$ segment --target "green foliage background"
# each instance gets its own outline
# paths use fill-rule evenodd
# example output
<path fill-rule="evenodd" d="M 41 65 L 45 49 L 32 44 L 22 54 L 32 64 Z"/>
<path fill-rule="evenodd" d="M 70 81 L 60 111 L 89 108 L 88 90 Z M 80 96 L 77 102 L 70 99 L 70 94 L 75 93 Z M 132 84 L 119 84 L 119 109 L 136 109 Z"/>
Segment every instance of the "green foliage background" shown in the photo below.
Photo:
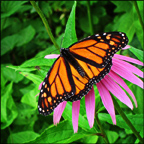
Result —
<path fill-rule="evenodd" d="M 38 97 L 35 96 L 39 93 L 38 86 L 42 82 L 47 72 L 53 63 L 55 59 L 44 59 L 44 56 L 53 53 L 59 54 L 59 50 L 56 49 L 50 39 L 40 17 L 32 6 L 29 1 L 1 1 L 1 143 L 78 143 L 103 143 L 104 141 L 102 136 L 95 135 L 100 132 L 95 120 L 94 128 L 90 129 L 86 116 L 84 99 L 81 100 L 79 120 L 79 126 L 78 133 L 74 134 L 72 126 L 72 105 L 69 101 L 63 113 L 60 123 L 56 126 L 53 125 L 53 114 L 46 117 L 43 116 L 38 113 L 37 106 Z M 129 56 L 143 61 L 143 31 L 134 3 L 131 1 L 90 1 L 90 8 L 94 34 L 100 32 L 117 31 L 121 31 L 126 33 L 129 39 L 129 43 L 132 47 L 131 50 L 120 51 L 120 54 Z M 64 42 L 63 40 L 62 46 L 70 46 L 69 39 L 70 34 L 74 34 L 71 28 L 74 24 L 76 28 L 77 39 L 81 39 L 91 34 L 90 27 L 87 14 L 88 10 L 88 3 L 85 1 L 77 1 L 75 23 L 73 22 L 74 15 L 69 17 L 74 1 L 38 1 L 37 4 L 44 14 L 50 26 L 51 30 L 58 45 L 60 46 L 65 31 Z M 117 126 L 113 125 L 110 117 L 103 105 L 96 87 L 95 86 L 96 100 L 96 111 L 98 111 L 98 117 L 105 131 L 110 143 L 138 143 L 139 141 L 121 117 L 116 113 Z M 125 80 L 127 84 L 131 89 L 135 95 L 138 103 L 138 108 L 134 108 L 133 112 L 125 105 L 118 101 L 118 102 L 125 113 L 142 137 L 143 135 L 143 93 L 142 89 Z M 137 1 L 138 8 L 143 19 L 143 1 Z M 71 22 L 66 26 L 68 18 Z M 136 66 L 142 70 L 143 70 L 141 66 Z M 71 42 L 77 41 L 74 38 Z"/>

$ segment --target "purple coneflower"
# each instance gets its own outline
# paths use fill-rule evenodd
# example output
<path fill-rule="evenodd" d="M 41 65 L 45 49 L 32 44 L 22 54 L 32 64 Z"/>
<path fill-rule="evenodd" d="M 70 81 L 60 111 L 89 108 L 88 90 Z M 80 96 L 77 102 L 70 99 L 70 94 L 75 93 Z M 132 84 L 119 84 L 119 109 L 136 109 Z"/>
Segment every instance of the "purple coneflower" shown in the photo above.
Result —
<path fill-rule="evenodd" d="M 137 75 L 143 78 L 143 72 L 136 67 L 131 64 L 127 63 L 129 62 L 134 63 L 139 65 L 143 65 L 144 64 L 140 61 L 129 57 L 116 54 L 115 54 L 112 60 L 113 65 L 109 73 L 98 83 L 96 85 L 100 94 L 103 104 L 110 115 L 114 124 L 116 124 L 115 111 L 114 106 L 110 92 L 116 97 L 123 103 L 129 107 L 131 109 L 133 109 L 133 105 L 130 99 L 127 95 L 123 89 L 125 89 L 130 95 L 134 102 L 136 107 L 137 107 L 137 102 L 135 97 L 133 93 L 126 84 L 122 78 L 123 78 L 140 87 L 143 88 L 143 81 L 136 76 Z M 92 128 L 94 123 L 95 109 L 95 98 L 94 89 L 93 87 L 85 97 L 85 102 L 87 118 L 89 123 L 90 128 Z M 74 132 L 75 134 L 78 130 L 78 122 L 80 105 L 80 101 L 76 101 L 72 103 L 72 120 Z M 64 101 L 57 106 L 54 111 L 53 117 L 53 121 L 56 126 L 59 122 L 66 105 L 67 101 Z M 56 54 L 53 54 L 45 56 L 45 58 L 51 59 L 52 58 L 56 58 L 60 55 Z M 127 46 L 123 49 L 125 49 L 129 48 L 129 46 Z M 41 89 L 41 84 L 40 87 Z"/>

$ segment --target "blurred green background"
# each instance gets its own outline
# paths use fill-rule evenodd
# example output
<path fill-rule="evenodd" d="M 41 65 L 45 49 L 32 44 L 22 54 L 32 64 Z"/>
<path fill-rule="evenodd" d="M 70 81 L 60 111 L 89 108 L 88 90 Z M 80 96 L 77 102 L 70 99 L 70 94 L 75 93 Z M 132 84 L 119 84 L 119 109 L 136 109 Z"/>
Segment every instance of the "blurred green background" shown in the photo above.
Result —
<path fill-rule="evenodd" d="M 1 143 L 24 143 L 35 142 L 42 143 L 57 143 L 102 143 L 104 142 L 103 137 L 95 134 L 100 132 L 100 131 L 95 121 L 94 128 L 83 129 L 82 123 L 88 124 L 86 116 L 84 99 L 81 100 L 80 115 L 81 119 L 78 133 L 74 134 L 73 132 L 71 116 L 71 109 L 72 105 L 69 101 L 67 105 L 60 123 L 56 126 L 53 125 L 53 114 L 46 117 L 43 116 L 38 113 L 37 106 L 38 97 L 35 96 L 39 93 L 38 86 L 42 82 L 47 72 L 55 60 L 44 59 L 44 56 L 48 54 L 55 53 L 59 54 L 59 51 L 54 46 L 50 39 L 44 26 L 38 14 L 29 1 L 1 1 Z M 101 32 L 121 31 L 126 33 L 129 39 L 129 45 L 143 51 L 143 32 L 138 13 L 139 10 L 141 18 L 143 18 L 143 1 L 138 1 L 135 3 L 132 1 L 90 1 L 90 8 L 94 34 Z M 40 8 L 44 14 L 49 24 L 54 37 L 60 47 L 66 24 L 70 14 L 74 1 L 38 1 L 36 3 Z M 130 143 L 139 142 L 132 132 L 119 115 L 117 115 L 117 126 L 113 125 L 110 118 L 101 101 L 97 90 L 95 87 L 96 95 L 96 106 L 99 105 L 98 109 L 102 109 L 99 114 L 99 118 L 105 130 L 110 143 Z M 119 102 L 122 108 L 134 125 L 138 132 L 143 135 L 142 127 L 143 125 L 143 93 L 142 89 L 126 81 L 127 84 L 131 89 L 135 95 L 138 103 L 138 108 L 134 108 L 133 112 L 126 106 Z M 88 18 L 88 5 L 87 1 L 78 1 L 76 8 L 76 33 L 79 40 L 91 34 Z M 138 59 L 130 50 L 120 51 L 120 54 L 129 56 Z M 142 69 L 139 65 L 138 68 Z"/>

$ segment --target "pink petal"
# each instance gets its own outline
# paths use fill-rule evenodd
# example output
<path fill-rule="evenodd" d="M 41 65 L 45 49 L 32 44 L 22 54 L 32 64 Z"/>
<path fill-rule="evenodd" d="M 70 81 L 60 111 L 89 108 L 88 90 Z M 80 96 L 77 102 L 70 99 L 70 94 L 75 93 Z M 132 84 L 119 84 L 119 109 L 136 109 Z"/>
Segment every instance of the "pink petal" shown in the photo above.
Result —
<path fill-rule="evenodd" d="M 133 93 L 126 84 L 123 79 L 119 77 L 116 73 L 111 70 L 109 74 L 108 74 L 111 78 L 125 89 L 131 96 L 134 101 L 134 102 L 137 108 L 137 102 L 135 97 Z"/>
<path fill-rule="evenodd" d="M 35 96 L 35 97 L 39 96 L 39 93 Z"/>
<path fill-rule="evenodd" d="M 61 117 L 66 105 L 67 101 L 65 101 L 61 103 L 54 109 L 53 120 L 54 125 L 58 125 L 56 124 L 59 123 Z"/>
<path fill-rule="evenodd" d="M 112 70 L 116 73 L 120 75 L 122 77 L 126 79 L 134 84 L 138 85 L 139 87 L 143 88 L 143 83 L 141 79 L 140 79 L 131 72 L 123 65 L 119 63 L 117 63 L 113 58 L 113 65 L 111 69 Z"/>
<path fill-rule="evenodd" d="M 110 92 L 114 94 L 112 95 L 114 95 L 122 102 L 132 109 L 133 109 L 133 106 L 131 100 L 129 98 L 119 85 L 113 81 L 110 77 L 106 75 L 104 79 L 101 81 Z"/>
<path fill-rule="evenodd" d="M 48 54 L 50 55 L 46 55 L 44 58 L 50 59 L 57 58 L 61 55 L 59 54 Z"/>
<path fill-rule="evenodd" d="M 92 86 L 92 88 L 89 92 L 85 97 L 86 112 L 88 121 L 90 126 L 90 128 L 92 128 L 94 123 L 95 109 L 95 98 L 94 89 Z"/>
<path fill-rule="evenodd" d="M 72 105 L 72 121 L 74 132 L 75 134 L 78 130 L 78 120 L 79 116 L 80 104 L 80 100 L 73 102 Z"/>
<path fill-rule="evenodd" d="M 41 89 L 43 82 L 41 82 L 39 86 L 39 91 Z"/>
<path fill-rule="evenodd" d="M 134 63 L 140 65 L 144 66 L 144 63 L 136 59 L 129 57 L 117 54 L 115 54 L 114 57 L 119 59 L 123 60 Z"/>
<path fill-rule="evenodd" d="M 121 49 L 123 50 L 131 48 L 129 47 L 131 46 L 127 45 L 123 48 Z"/>
<path fill-rule="evenodd" d="M 103 103 L 106 109 L 110 115 L 112 119 L 114 125 L 115 124 L 116 126 L 116 120 L 114 107 L 112 99 L 110 94 L 106 87 L 101 83 L 103 82 L 100 82 L 96 84 L 101 97 Z"/>
<path fill-rule="evenodd" d="M 128 70 L 137 75 L 143 78 L 144 76 L 143 77 L 143 72 L 136 67 L 131 64 L 130 64 L 127 62 L 117 59 L 113 58 L 113 62 L 114 60 L 115 62 L 120 64 L 127 68 Z"/>

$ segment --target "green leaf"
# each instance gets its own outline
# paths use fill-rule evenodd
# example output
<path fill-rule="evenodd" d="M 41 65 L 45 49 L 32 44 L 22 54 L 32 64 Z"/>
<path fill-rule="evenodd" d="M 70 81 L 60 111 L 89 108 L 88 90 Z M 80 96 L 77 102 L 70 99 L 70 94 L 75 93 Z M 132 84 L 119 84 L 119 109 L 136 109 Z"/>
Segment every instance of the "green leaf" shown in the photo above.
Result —
<path fill-rule="evenodd" d="M 128 49 L 139 59 L 139 60 L 143 62 L 143 58 L 144 60 L 143 55 L 143 51 L 135 48 L 131 46 L 132 47 Z"/>
<path fill-rule="evenodd" d="M 18 33 L 18 40 L 19 38 L 17 45 L 17 46 L 21 46 L 27 43 L 32 40 L 35 34 L 35 30 L 31 25 L 22 30 Z"/>
<path fill-rule="evenodd" d="M 90 33 L 89 23 L 90 22 L 86 21 L 85 17 L 80 16 L 79 20 L 80 26 L 80 27 L 84 32 L 89 33 Z M 92 18 L 93 18 L 93 17 L 92 16 Z M 96 21 L 97 21 L 97 20 L 96 19 Z"/>
<path fill-rule="evenodd" d="M 17 83 L 23 79 L 24 77 L 20 74 L 18 74 L 20 73 L 14 70 L 9 68 L 10 67 L 2 66 L 2 73 L 5 79 L 10 80 L 8 81 L 12 81 L 16 83 Z"/>
<path fill-rule="evenodd" d="M 14 48 L 18 41 L 18 36 L 16 35 L 11 35 L 13 36 L 8 36 L 2 39 L 1 44 L 1 57 L 3 55 Z"/>
<path fill-rule="evenodd" d="M 119 136 L 118 133 L 117 133 L 114 131 L 106 131 L 106 134 L 108 138 L 110 144 L 111 143 L 115 143 Z"/>
<path fill-rule="evenodd" d="M 102 6 L 101 6 L 97 7 L 97 8 L 92 10 L 92 13 L 95 15 L 93 16 L 102 17 L 106 15 L 106 9 Z"/>
<path fill-rule="evenodd" d="M 134 15 L 133 13 L 134 19 L 134 23 L 136 31 L 136 34 L 141 44 L 141 47 L 143 47 L 143 32 L 141 31 L 143 31 L 142 27 L 138 18 L 138 15 L 135 7 L 133 7 L 133 11 Z M 143 6 L 144 2 L 142 1 L 136 1 L 136 2 L 138 6 L 139 11 L 142 19 L 143 19 Z"/>
<path fill-rule="evenodd" d="M 1 129 L 5 129 L 7 127 L 12 124 L 13 120 L 14 121 L 18 114 L 17 112 L 17 108 L 16 107 L 13 99 L 11 95 L 12 91 L 12 87 L 13 83 L 12 81 L 9 85 L 6 86 L 8 87 L 4 87 L 6 88 L 2 90 L 1 105 L 1 120 L 2 124 L 1 125 Z"/>
<path fill-rule="evenodd" d="M 81 138 L 81 143 L 92 143 L 90 144 L 94 143 L 97 143 L 99 137 L 96 135 L 90 135 L 88 136 L 87 136 L 82 139 Z"/>
<path fill-rule="evenodd" d="M 39 134 L 32 131 L 24 131 L 22 132 L 14 133 L 10 134 L 10 136 L 8 138 L 7 142 L 10 143 L 27 143 L 32 140 L 36 139 L 39 135 Z"/>
<path fill-rule="evenodd" d="M 3 122 L 7 122 L 7 111 L 6 113 L 7 102 L 9 98 L 11 95 L 12 91 L 12 87 L 13 83 L 11 82 L 10 84 L 5 87 L 5 89 L 2 89 L 2 93 L 0 94 L 2 94 L 1 101 L 1 121 Z"/>
<path fill-rule="evenodd" d="M 64 122 L 60 122 L 57 126 L 51 126 L 44 131 L 41 135 L 41 136 L 35 139 L 36 140 L 29 142 L 32 143 L 70 143 L 88 135 L 88 133 L 81 129 L 80 128 L 80 133 L 75 133 L 74 135 L 73 129 L 71 123 L 70 123 L 67 121 L 62 121 Z"/>
<path fill-rule="evenodd" d="M 26 104 L 22 103 L 17 103 L 18 116 L 17 117 L 14 122 L 15 125 L 29 125 L 30 124 L 37 119 L 36 111 L 37 112 L 38 112 L 37 108 L 33 108 L 30 106 Z"/>
<path fill-rule="evenodd" d="M 136 31 L 136 34 L 141 44 L 141 47 L 143 47 L 143 35 L 142 30 L 143 32 L 142 27 L 140 24 L 139 20 L 135 20 L 134 23 Z"/>
<path fill-rule="evenodd" d="M 1 89 L 4 87 L 8 80 L 5 78 L 1 70 Z M 1 69 L 2 71 L 2 68 Z"/>
<path fill-rule="evenodd" d="M 20 9 L 22 4 L 26 3 L 28 1 L 3 1 L 1 4 L 1 9 L 2 13 L 1 18 L 9 17 L 9 16 L 13 14 Z"/>
<path fill-rule="evenodd" d="M 129 40 L 129 42 L 131 42 L 133 38 L 135 31 L 135 27 L 132 12 L 133 14 L 132 8 L 131 11 L 122 15 L 122 16 L 117 18 L 116 20 L 115 18 L 116 24 L 114 26 L 114 30 L 121 31 L 121 32 L 125 32 Z"/>
<path fill-rule="evenodd" d="M 63 40 L 62 47 L 67 48 L 72 44 L 77 41 L 76 33 L 75 28 L 75 13 L 76 5 L 76 1 L 74 1 L 74 4 L 67 23 L 66 25 L 65 34 Z"/>
<path fill-rule="evenodd" d="M 9 18 L 5 18 L 1 19 L 1 31 L 11 25 L 19 19 L 12 17 L 7 17 Z"/>
<path fill-rule="evenodd" d="M 53 62 L 54 64 L 55 59 L 51 59 L 41 58 L 32 58 L 32 59 L 25 61 L 21 66 L 20 64 L 21 69 L 22 67 L 26 67 L 39 66 L 52 66 Z"/>
<path fill-rule="evenodd" d="M 34 89 L 36 85 L 33 83 L 32 83 L 27 86 L 23 88 L 20 88 L 20 91 L 23 95 L 30 92 L 30 91 Z"/>
<path fill-rule="evenodd" d="M 144 98 L 143 93 L 143 89 L 135 85 L 132 85 L 132 89 L 134 94 L 136 98 L 138 107 L 135 109 L 134 108 L 134 113 L 137 114 L 143 114 L 143 104 Z"/>
<path fill-rule="evenodd" d="M 34 89 L 30 90 L 29 92 L 24 94 L 21 100 L 21 102 L 29 105 L 35 108 L 37 108 L 36 95 L 40 94 L 39 93 L 39 89 L 38 91 L 39 85 L 36 85 Z"/>
<path fill-rule="evenodd" d="M 138 132 L 140 132 L 142 127 L 143 127 L 143 114 L 137 114 L 135 115 L 127 114 L 128 119 L 129 119 L 134 126 Z M 126 123 L 122 118 L 121 116 L 117 115 L 116 116 L 116 125 L 120 127 L 120 128 L 129 129 L 130 129 L 128 125 Z M 111 124 L 113 124 L 111 118 L 109 114 L 100 113 L 99 112 L 98 117 L 100 120 L 105 121 Z"/>
<path fill-rule="evenodd" d="M 9 36 L 6 37 L 2 39 L 1 44 L 2 46 L 1 51 L 1 55 L 3 55 L 14 48 L 16 46 L 21 46 L 29 42 L 30 41 L 31 41 L 35 34 L 35 29 L 31 26 L 29 26 L 27 27 L 19 32 L 19 33 Z"/>
<path fill-rule="evenodd" d="M 110 1 L 113 3 L 117 6 L 115 10 L 114 11 L 115 13 L 122 12 L 129 12 L 132 8 L 132 2 L 130 1 Z"/>
<path fill-rule="evenodd" d="M 31 67 L 33 68 L 27 67 L 29 68 L 22 68 L 24 67 L 9 65 L 11 66 L 7 66 L 7 68 L 14 69 L 12 70 L 23 72 L 23 71 L 26 72 L 35 71 L 37 69 L 35 68 Z"/>
<path fill-rule="evenodd" d="M 43 80 L 43 78 L 38 75 L 32 74 L 33 73 L 23 72 L 19 72 L 34 83 L 39 85 Z"/>

